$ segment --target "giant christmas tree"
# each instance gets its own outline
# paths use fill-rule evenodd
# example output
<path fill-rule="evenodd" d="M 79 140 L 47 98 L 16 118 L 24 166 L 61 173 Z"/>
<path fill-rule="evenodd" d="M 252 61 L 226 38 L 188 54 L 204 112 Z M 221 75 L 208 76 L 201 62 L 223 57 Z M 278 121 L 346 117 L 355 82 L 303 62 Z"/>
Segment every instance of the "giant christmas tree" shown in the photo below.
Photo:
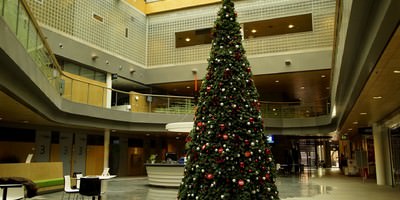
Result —
<path fill-rule="evenodd" d="M 266 138 L 263 132 L 263 121 L 260 110 L 260 103 L 258 99 L 258 94 L 253 82 L 250 64 L 245 56 L 240 28 L 240 24 L 236 22 L 236 15 L 233 2 L 229 0 L 223 0 L 223 5 L 219 12 L 213 30 L 213 41 L 206 75 L 202 83 L 198 105 L 195 117 L 194 127 L 187 138 L 186 154 L 188 159 L 185 169 L 184 176 L 179 190 L 178 199 L 191 199 L 208 200 L 221 199 L 244 200 L 269 199 L 278 199 L 278 192 L 274 182 L 274 172 L 275 168 L 270 147 L 266 142 Z"/>

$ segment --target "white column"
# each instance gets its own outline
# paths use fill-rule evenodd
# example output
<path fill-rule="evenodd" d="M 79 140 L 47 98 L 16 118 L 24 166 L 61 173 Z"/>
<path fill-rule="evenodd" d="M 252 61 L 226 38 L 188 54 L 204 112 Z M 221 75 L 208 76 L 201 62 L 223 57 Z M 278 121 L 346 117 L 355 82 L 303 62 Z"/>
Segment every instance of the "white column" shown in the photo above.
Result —
<path fill-rule="evenodd" d="M 105 129 L 104 134 L 104 162 L 103 164 L 104 168 L 108 168 L 109 166 L 109 152 L 110 136 L 110 131 L 109 129 Z"/>
<path fill-rule="evenodd" d="M 111 108 L 111 101 L 112 91 L 108 89 L 106 92 L 106 108 Z M 106 80 L 106 87 L 108 88 L 112 88 L 112 75 L 111 73 L 107 73 Z"/>
<path fill-rule="evenodd" d="M 376 171 L 377 185 L 392 185 L 392 180 L 391 176 L 392 176 L 391 166 L 389 138 L 389 129 L 380 124 L 374 123 L 373 126 L 373 133 L 374 145 L 375 159 Z"/>

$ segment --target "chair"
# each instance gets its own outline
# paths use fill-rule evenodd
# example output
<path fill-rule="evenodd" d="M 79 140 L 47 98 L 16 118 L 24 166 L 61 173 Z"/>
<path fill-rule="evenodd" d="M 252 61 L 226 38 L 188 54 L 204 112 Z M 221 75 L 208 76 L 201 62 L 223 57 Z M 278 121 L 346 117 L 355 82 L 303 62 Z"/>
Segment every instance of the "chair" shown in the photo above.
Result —
<path fill-rule="evenodd" d="M 110 176 L 109 172 L 110 168 L 104 168 L 102 173 L 101 176 Z"/>
<path fill-rule="evenodd" d="M 95 198 L 97 195 L 99 200 L 101 199 L 101 180 L 97 177 L 83 177 L 80 179 L 80 183 L 79 194 L 83 196 L 91 196 L 92 198 L 92 200 L 95 200 Z"/>
<path fill-rule="evenodd" d="M 83 176 L 83 174 L 76 174 L 76 188 L 79 189 L 80 187 L 80 180 Z"/>
<path fill-rule="evenodd" d="M 63 193 L 61 198 L 62 200 L 64 199 L 64 195 L 65 193 L 68 194 L 68 199 L 70 199 L 70 195 L 73 194 L 74 194 L 74 199 L 76 195 L 77 194 L 79 193 L 79 189 L 72 189 L 71 186 L 71 177 L 69 175 L 65 175 L 64 178 L 64 193 Z"/>

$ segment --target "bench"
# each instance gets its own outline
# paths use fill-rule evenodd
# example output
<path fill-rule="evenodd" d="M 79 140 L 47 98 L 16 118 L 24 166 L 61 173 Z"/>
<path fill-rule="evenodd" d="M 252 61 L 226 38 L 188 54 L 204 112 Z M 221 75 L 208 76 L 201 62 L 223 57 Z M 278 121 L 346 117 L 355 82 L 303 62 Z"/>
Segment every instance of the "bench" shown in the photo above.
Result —
<path fill-rule="evenodd" d="M 62 190 L 64 187 L 64 179 L 62 178 L 55 178 L 53 179 L 37 180 L 33 181 L 36 185 L 38 189 L 38 193 L 42 193 L 51 192 L 58 190 Z"/>

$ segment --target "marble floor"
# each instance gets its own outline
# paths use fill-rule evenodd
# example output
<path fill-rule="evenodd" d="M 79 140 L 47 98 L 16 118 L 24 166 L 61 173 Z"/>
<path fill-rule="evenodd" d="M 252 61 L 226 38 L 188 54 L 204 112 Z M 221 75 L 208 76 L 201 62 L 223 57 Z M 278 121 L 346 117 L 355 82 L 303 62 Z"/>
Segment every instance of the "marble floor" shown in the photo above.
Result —
<path fill-rule="evenodd" d="M 370 179 L 364 180 L 360 177 L 348 177 L 343 175 L 336 169 L 319 169 L 317 170 L 306 170 L 303 174 L 290 176 L 279 176 L 276 183 L 280 194 L 280 198 L 284 200 L 352 200 L 356 199 L 369 200 L 395 200 L 399 199 L 400 193 L 400 187 L 376 186 L 376 180 Z M 135 178 L 117 178 L 106 181 L 103 185 L 106 192 L 102 196 L 102 200 L 176 200 L 177 193 L 177 189 L 155 187 L 147 186 L 147 177 L 137 177 Z M 61 199 L 63 192 L 57 192 L 38 196 L 30 199 L 35 200 L 52 200 Z"/>

